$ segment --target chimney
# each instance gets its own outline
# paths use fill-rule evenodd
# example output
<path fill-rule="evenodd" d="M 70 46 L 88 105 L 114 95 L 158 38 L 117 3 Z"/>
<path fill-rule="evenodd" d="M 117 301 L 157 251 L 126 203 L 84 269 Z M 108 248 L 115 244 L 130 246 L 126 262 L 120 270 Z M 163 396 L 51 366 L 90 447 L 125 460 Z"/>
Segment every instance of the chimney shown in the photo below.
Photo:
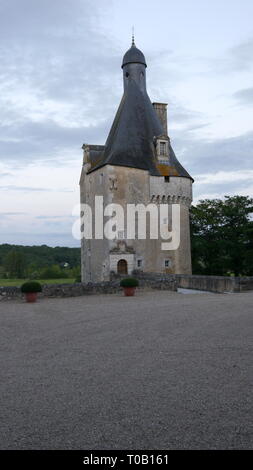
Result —
<path fill-rule="evenodd" d="M 167 123 L 167 104 L 165 103 L 160 103 L 154 102 L 152 104 L 155 110 L 162 125 L 164 135 L 168 136 Z"/>

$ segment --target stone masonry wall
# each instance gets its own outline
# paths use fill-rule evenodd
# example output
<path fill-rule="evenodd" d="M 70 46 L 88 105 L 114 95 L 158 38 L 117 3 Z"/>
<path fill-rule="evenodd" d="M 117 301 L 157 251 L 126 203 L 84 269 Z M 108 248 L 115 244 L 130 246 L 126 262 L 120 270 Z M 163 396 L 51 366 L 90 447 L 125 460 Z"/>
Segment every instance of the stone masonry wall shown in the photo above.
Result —
<path fill-rule="evenodd" d="M 175 275 L 177 283 L 177 287 L 214 292 L 219 293 L 224 293 L 229 292 L 233 293 L 246 291 L 253 290 L 253 277 L 236 277 L 214 276 L 192 275 L 180 275 Z"/>
<path fill-rule="evenodd" d="M 67 284 L 52 284 L 44 285 L 42 291 L 39 295 L 39 297 L 72 297 L 84 295 L 99 294 L 112 294 L 119 293 L 123 291 L 120 285 L 120 279 L 113 280 L 99 283 L 91 283 L 85 284 L 81 283 Z M 175 278 L 171 277 L 166 279 L 140 279 L 139 286 L 140 289 L 152 289 L 176 291 L 176 283 Z M 19 287 L 0 287 L 0 300 L 9 300 L 22 298 L 22 294 Z"/>
<path fill-rule="evenodd" d="M 144 290 L 148 290 L 152 289 L 161 290 L 176 291 L 178 287 L 182 288 L 207 291 L 219 293 L 231 293 L 253 291 L 253 277 L 232 277 L 212 276 L 190 275 L 175 275 L 151 273 L 145 273 L 137 272 L 133 275 L 139 279 L 139 289 Z M 67 297 L 97 294 L 113 294 L 122 292 L 120 285 L 120 277 L 113 276 L 112 280 L 104 282 L 83 284 L 84 283 L 64 284 L 50 284 L 43 286 L 43 290 L 39 297 Z M 0 300 L 22 299 L 22 294 L 19 287 L 0 287 Z"/>

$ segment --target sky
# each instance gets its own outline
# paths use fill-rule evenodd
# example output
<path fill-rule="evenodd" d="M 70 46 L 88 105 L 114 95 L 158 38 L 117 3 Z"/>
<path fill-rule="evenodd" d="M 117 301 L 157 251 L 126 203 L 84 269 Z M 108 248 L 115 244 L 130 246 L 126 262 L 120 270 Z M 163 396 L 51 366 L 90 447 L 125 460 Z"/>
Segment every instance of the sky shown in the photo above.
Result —
<path fill-rule="evenodd" d="M 71 211 L 79 201 L 79 180 L 81 168 L 83 143 L 104 144 L 122 95 L 123 87 L 121 63 L 123 55 L 130 46 L 133 24 L 136 44 L 143 52 L 147 62 L 147 88 L 151 101 L 168 102 L 168 130 L 172 145 L 180 162 L 194 178 L 194 203 L 205 198 L 219 198 L 236 194 L 253 196 L 253 31 L 252 26 L 253 0 L 155 0 L 0 0 L 0 243 L 11 243 L 27 245 L 79 246 L 79 242 L 72 237 L 71 228 L 76 218 Z"/>

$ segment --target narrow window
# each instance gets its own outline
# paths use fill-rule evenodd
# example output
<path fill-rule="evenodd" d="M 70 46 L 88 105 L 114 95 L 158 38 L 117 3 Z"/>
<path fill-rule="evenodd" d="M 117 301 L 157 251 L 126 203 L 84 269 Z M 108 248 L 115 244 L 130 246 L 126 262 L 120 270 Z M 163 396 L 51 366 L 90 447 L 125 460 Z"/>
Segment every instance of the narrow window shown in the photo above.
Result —
<path fill-rule="evenodd" d="M 167 269 L 170 265 L 170 261 L 169 260 L 165 260 L 164 264 Z"/>
<path fill-rule="evenodd" d="M 165 156 L 166 154 L 166 142 L 160 142 L 160 155 Z"/>
<path fill-rule="evenodd" d="M 169 183 L 170 181 L 170 177 L 169 176 L 165 176 L 164 179 L 165 182 Z"/>
<path fill-rule="evenodd" d="M 138 268 L 142 267 L 142 261 L 143 260 L 139 259 L 137 261 L 137 266 Z"/>

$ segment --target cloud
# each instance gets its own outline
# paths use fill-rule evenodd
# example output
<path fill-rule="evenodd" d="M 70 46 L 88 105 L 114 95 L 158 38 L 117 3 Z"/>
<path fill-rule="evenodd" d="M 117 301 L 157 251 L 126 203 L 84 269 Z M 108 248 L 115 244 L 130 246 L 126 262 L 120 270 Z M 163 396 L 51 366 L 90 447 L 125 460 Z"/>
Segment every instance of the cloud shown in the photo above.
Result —
<path fill-rule="evenodd" d="M 35 231 L 31 233 L 17 232 L 16 233 L 12 231 L 8 232 L 3 233 L 0 233 L 0 243 L 5 243 L 27 245 L 41 245 L 46 243 L 49 246 L 77 247 L 80 248 L 80 242 L 72 237 L 71 231 L 67 232 L 56 232 L 52 233 L 48 232 L 47 233 L 43 232 L 43 233 Z"/>
<path fill-rule="evenodd" d="M 106 39 L 102 28 L 97 28 L 96 24 L 103 16 L 103 2 L 87 0 L 60 0 L 37 2 L 30 0 L 11 0 L 0 4 L 0 58 L 1 62 L 0 83 L 0 98 L 1 118 L 0 127 L 1 159 L 11 161 L 29 161 L 53 155 L 67 148 L 80 148 L 84 140 L 104 140 L 109 129 L 106 123 L 113 118 L 116 103 L 120 98 L 122 84 L 117 78 L 122 56 L 108 36 Z"/>
<path fill-rule="evenodd" d="M 253 101 L 253 87 L 251 88 L 250 88 L 239 90 L 233 94 L 233 96 L 239 103 L 248 105 L 252 105 Z"/>
<path fill-rule="evenodd" d="M 172 144 L 180 161 L 192 175 L 192 176 L 208 172 L 229 171 L 252 170 L 253 154 L 253 131 L 239 136 L 222 139 L 204 140 L 193 138 L 190 134 L 183 131 L 178 131 L 172 141 Z"/>
<path fill-rule="evenodd" d="M 176 123 L 180 123 L 178 124 L 184 123 L 188 123 L 191 121 L 198 121 L 199 124 L 195 124 L 199 126 L 201 126 L 200 121 L 204 119 L 204 117 L 202 113 L 188 109 L 185 107 L 179 104 L 175 101 L 170 100 L 168 105 L 169 113 L 169 118 L 171 122 L 171 124 Z M 205 125 L 207 124 L 203 124 L 201 125 Z"/>
<path fill-rule="evenodd" d="M 209 59 L 211 58 L 203 59 L 203 63 L 205 62 L 207 66 L 206 74 L 207 72 L 210 76 L 210 73 L 215 74 L 237 73 L 250 72 L 252 68 L 253 44 L 253 38 L 250 37 L 249 39 L 233 46 L 229 48 L 223 54 L 217 54 L 215 58 Z"/>
<path fill-rule="evenodd" d="M 28 213 L 26 212 L 0 212 L 0 217 L 5 216 L 19 216 L 28 215 Z"/>
<path fill-rule="evenodd" d="M 208 185 L 217 184 L 224 184 L 232 182 L 230 181 L 236 182 L 240 182 L 244 183 L 247 182 L 251 182 L 252 184 L 253 178 L 253 170 L 249 170 L 245 171 L 241 170 L 237 171 L 231 171 L 227 170 L 229 171 L 219 171 L 215 173 L 210 173 L 197 175 L 196 178 L 198 178 L 198 183 L 201 184 L 210 184 Z"/>
<path fill-rule="evenodd" d="M 196 185 L 194 185 L 194 197 L 200 199 L 205 198 L 202 196 L 206 194 L 207 189 L 211 198 L 217 197 L 219 198 L 225 195 L 232 195 L 236 194 L 247 195 L 252 195 L 253 183 L 253 170 L 244 171 L 238 170 L 237 172 L 233 171 L 228 171 L 226 172 L 222 171 L 214 173 L 204 174 L 200 175 L 196 175 Z"/>
<path fill-rule="evenodd" d="M 6 185 L 8 186 L 0 186 L 0 190 L 5 191 L 22 191 L 20 192 L 26 191 L 31 192 L 35 191 L 38 192 L 51 191 L 51 189 L 45 188 L 27 186 Z"/>
<path fill-rule="evenodd" d="M 75 217 L 73 216 L 69 216 L 65 215 L 63 216 L 57 215 L 53 215 L 51 216 L 38 216 L 34 217 L 37 219 L 46 220 L 54 219 L 52 220 L 57 219 L 72 219 Z"/>
<path fill-rule="evenodd" d="M 37 159 L 59 158 L 64 159 L 65 154 L 69 157 L 69 151 L 80 156 L 80 162 L 82 157 L 82 152 L 81 148 L 84 141 L 92 143 L 105 143 L 103 138 L 108 130 L 108 123 L 102 123 L 96 126 L 84 126 L 70 127 L 61 125 L 52 120 L 47 119 L 42 122 L 35 122 L 27 120 L 20 123 L 14 123 L 0 127 L 0 140 L 1 146 L 0 157 L 2 161 L 15 161 L 30 162 Z M 12 138 L 15 134 L 15 139 Z"/>
<path fill-rule="evenodd" d="M 9 185 L 5 186 L 0 186 L 0 190 L 5 191 L 11 191 L 30 192 L 73 192 L 73 190 L 71 189 L 67 189 L 61 188 L 55 189 L 39 187 L 35 186 L 36 187 L 28 186 L 22 186 L 12 185 Z"/>
<path fill-rule="evenodd" d="M 239 70 L 239 71 L 244 70 L 250 70 L 252 67 L 253 45 L 253 38 L 251 38 L 229 49 L 228 53 L 227 62 L 232 69 Z"/>

